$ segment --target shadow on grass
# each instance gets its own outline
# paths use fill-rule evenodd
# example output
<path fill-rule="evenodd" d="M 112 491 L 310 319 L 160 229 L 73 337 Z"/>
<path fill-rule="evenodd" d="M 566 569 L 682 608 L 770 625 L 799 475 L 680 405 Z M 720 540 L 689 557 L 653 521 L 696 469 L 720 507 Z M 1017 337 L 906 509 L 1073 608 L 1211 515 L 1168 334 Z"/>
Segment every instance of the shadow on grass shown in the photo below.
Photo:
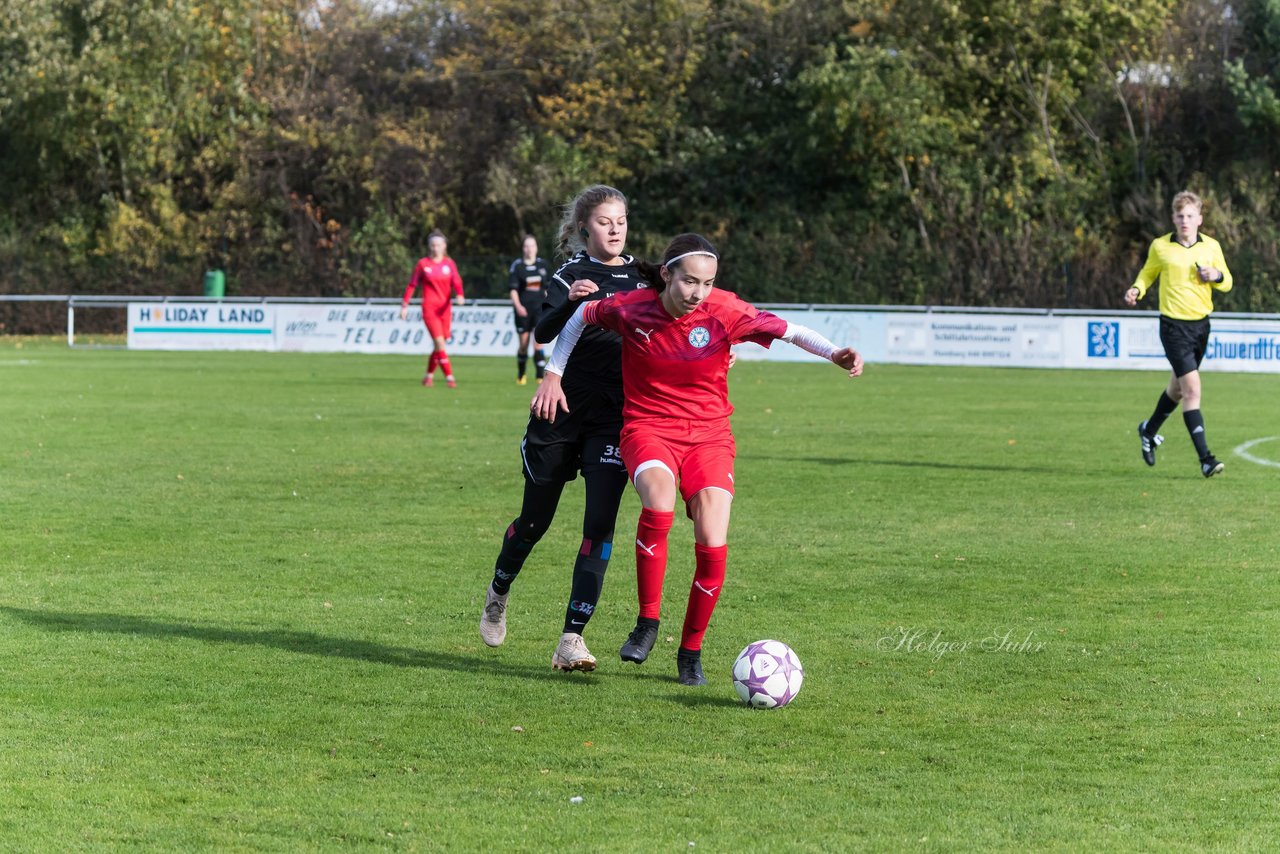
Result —
<path fill-rule="evenodd" d="M 681 690 L 673 692 L 671 696 L 672 701 L 690 708 L 721 708 L 736 707 L 745 708 L 744 704 L 736 695 L 728 696 L 717 693 L 711 693 L 707 687 L 695 688 L 681 686 Z"/>
<path fill-rule="evenodd" d="M 77 613 L 35 610 L 0 605 L 0 612 L 47 631 L 82 633 L 110 633 L 148 637 L 187 639 L 210 643 L 272 648 L 298 654 L 355 660 L 400 667 L 430 669 L 544 680 L 564 680 L 564 675 L 549 670 L 510 663 L 484 656 L 389 646 L 368 641 L 279 629 L 254 630 L 158 621 L 135 616 L 104 613 Z"/>
<path fill-rule="evenodd" d="M 1060 467 L 1009 465 L 967 464 L 932 461 L 922 461 L 825 457 L 785 457 L 745 454 L 739 453 L 738 460 L 755 460 L 775 462 L 808 463 L 824 466 L 840 466 L 847 465 L 934 469 L 952 471 L 1021 472 L 1041 474 L 1062 474 L 1064 470 Z"/>

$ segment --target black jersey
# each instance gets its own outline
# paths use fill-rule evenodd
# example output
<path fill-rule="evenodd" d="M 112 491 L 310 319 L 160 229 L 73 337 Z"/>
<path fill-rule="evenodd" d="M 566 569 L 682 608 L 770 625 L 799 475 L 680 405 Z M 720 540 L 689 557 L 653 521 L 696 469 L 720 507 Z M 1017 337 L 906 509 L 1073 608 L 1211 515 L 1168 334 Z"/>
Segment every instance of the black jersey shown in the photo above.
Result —
<path fill-rule="evenodd" d="M 534 332 L 537 342 L 546 343 L 556 336 L 579 305 L 617 293 L 649 287 L 649 283 L 639 274 L 634 257 L 627 255 L 620 256 L 624 262 L 619 265 L 606 265 L 592 258 L 584 251 L 579 251 L 558 269 L 547 284 L 543 314 Z M 591 324 L 583 332 L 566 366 L 562 384 L 572 407 L 572 390 L 591 389 L 615 393 L 620 404 L 622 386 L 621 363 L 621 337 L 612 331 Z M 567 297 L 570 286 L 579 279 L 592 280 L 600 289 L 583 300 L 570 302 Z"/>
<path fill-rule="evenodd" d="M 541 307 L 545 297 L 545 287 L 550 278 L 546 261 L 539 256 L 532 264 L 526 264 L 521 257 L 512 262 L 509 268 L 509 289 L 518 293 L 521 303 L 526 307 Z"/>

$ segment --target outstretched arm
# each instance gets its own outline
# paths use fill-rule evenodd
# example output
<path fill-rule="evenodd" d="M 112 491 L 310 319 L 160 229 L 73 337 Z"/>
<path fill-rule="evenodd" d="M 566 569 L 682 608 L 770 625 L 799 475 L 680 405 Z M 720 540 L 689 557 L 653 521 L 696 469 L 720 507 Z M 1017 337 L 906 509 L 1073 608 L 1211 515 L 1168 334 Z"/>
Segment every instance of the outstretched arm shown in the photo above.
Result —
<path fill-rule="evenodd" d="M 852 348 L 847 347 L 839 349 L 830 357 L 832 362 L 848 371 L 848 375 L 852 378 L 862 375 L 864 363 L 860 354 Z"/>
<path fill-rule="evenodd" d="M 847 370 L 851 378 L 861 375 L 863 368 L 863 360 L 856 350 L 848 347 L 838 349 L 825 336 L 805 326 L 788 322 L 786 333 L 782 336 L 783 340 L 822 358 L 826 359 Z"/>

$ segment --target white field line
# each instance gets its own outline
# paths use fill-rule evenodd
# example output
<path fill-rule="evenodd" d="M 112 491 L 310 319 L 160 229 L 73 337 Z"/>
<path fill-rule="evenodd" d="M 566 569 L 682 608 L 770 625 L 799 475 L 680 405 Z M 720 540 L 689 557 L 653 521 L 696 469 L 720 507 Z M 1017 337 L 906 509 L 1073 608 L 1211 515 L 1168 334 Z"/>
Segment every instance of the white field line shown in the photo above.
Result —
<path fill-rule="evenodd" d="M 1234 454 L 1246 460 L 1256 464 L 1271 467 L 1280 468 L 1280 461 L 1259 457 L 1249 452 L 1251 448 L 1261 443 L 1278 440 L 1280 436 L 1274 436 L 1255 439 L 1244 443 L 1240 445 L 1233 450 Z"/>

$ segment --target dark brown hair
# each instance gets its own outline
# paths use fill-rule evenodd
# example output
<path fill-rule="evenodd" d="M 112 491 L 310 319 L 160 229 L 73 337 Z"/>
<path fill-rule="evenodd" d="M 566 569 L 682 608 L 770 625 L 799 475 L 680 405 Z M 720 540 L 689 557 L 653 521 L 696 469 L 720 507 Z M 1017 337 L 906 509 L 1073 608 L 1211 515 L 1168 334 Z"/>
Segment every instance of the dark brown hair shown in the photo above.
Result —
<path fill-rule="evenodd" d="M 691 253 L 709 254 L 719 260 L 719 254 L 712 243 L 701 235 L 694 233 L 683 233 L 672 239 L 663 253 L 661 266 L 645 261 L 636 262 L 638 271 L 659 293 L 666 287 L 660 272 L 662 266 L 672 269 L 679 267 L 685 256 Z"/>

